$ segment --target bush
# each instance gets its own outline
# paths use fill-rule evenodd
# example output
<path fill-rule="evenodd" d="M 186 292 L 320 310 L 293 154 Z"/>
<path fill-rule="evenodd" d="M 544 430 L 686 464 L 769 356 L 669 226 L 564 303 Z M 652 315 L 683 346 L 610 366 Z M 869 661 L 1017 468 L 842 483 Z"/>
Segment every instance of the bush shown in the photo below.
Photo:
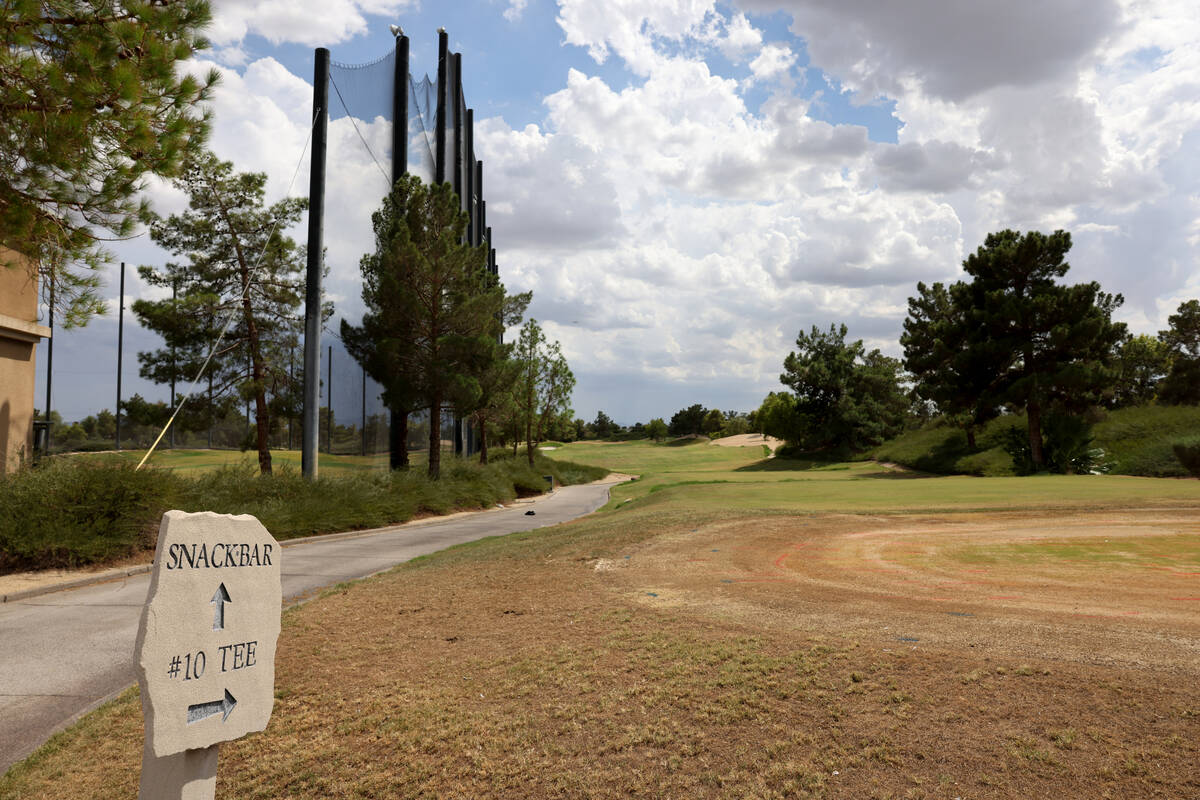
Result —
<path fill-rule="evenodd" d="M 1192 476 L 1200 478 L 1200 437 L 1189 441 L 1173 443 L 1172 449 L 1179 462 Z"/>
<path fill-rule="evenodd" d="M 179 482 L 171 473 L 152 469 L 136 471 L 132 465 L 108 460 L 86 460 L 58 458 L 0 479 L 0 570 L 78 566 L 123 558 L 154 543 L 161 515 L 168 507 Z"/>
<path fill-rule="evenodd" d="M 1095 446 L 1092 431 L 1093 423 L 1086 416 L 1061 412 L 1052 412 L 1045 417 L 1043 425 L 1044 445 L 1044 457 L 1049 471 L 1068 474 L 1098 474 L 1109 470 L 1103 448 Z"/>
<path fill-rule="evenodd" d="M 530 468 L 523 454 L 518 458 L 499 458 L 487 466 L 452 458 L 444 464 L 442 480 L 430 481 L 423 471 L 395 472 L 365 472 L 310 481 L 294 470 L 278 467 L 273 475 L 260 476 L 254 467 L 231 467 L 184 478 L 164 470 L 136 470 L 128 463 L 112 459 L 55 458 L 0 480 L 0 571 L 75 566 L 112 561 L 154 546 L 160 517 L 168 509 L 254 515 L 278 539 L 401 523 L 421 514 L 444 514 L 455 510 L 484 508 L 546 491 L 547 473 L 561 486 L 589 482 L 608 474 L 605 469 L 538 457 Z"/>

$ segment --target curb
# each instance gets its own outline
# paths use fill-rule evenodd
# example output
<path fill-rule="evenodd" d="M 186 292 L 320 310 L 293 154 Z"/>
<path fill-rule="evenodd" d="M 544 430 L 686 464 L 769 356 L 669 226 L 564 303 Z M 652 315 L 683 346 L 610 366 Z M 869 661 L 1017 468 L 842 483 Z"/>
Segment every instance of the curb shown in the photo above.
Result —
<path fill-rule="evenodd" d="M 133 567 L 117 569 L 67 581 L 19 591 L 0 596 L 0 602 L 11 602 L 53 592 L 81 587 L 149 572 L 152 564 L 145 564 Z"/>

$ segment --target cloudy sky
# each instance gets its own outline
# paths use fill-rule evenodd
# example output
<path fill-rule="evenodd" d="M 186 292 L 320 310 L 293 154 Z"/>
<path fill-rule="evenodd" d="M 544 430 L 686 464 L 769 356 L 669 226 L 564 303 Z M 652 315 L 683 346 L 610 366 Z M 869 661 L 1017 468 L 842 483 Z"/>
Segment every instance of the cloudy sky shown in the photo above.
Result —
<path fill-rule="evenodd" d="M 212 148 L 242 171 L 267 171 L 271 197 L 307 194 L 306 138 L 311 120 L 313 47 L 329 47 L 335 63 L 364 64 L 390 51 L 389 23 L 399 23 L 412 39 L 411 72 L 436 74 L 436 29 L 443 25 L 463 58 L 466 101 L 475 110 L 477 155 L 485 163 L 485 194 L 503 280 L 511 290 L 534 290 L 531 312 L 561 342 L 578 380 L 573 408 L 588 420 L 599 410 L 628 425 L 692 404 L 749 411 L 772 389 L 799 330 L 845 322 L 852 337 L 897 356 L 901 323 L 917 281 L 955 281 L 963 258 L 994 229 L 1070 230 L 1074 238 L 1068 281 L 1095 280 L 1126 297 L 1118 316 L 1136 332 L 1155 333 L 1183 300 L 1200 296 L 1200 17 L 1193 0 L 1017 0 L 965 3 L 954 0 L 472 0 L 214 0 L 213 47 L 188 68 L 220 68 Z M 356 132 L 345 119 L 330 123 L 329 289 L 340 317 L 360 315 L 356 265 L 386 183 L 358 136 L 386 150 L 386 122 L 365 120 Z M 115 301 L 111 316 L 58 338 L 53 404 L 70 420 L 115 403 Z M 125 390 L 158 399 L 166 392 L 137 378 L 134 351 L 155 346 L 152 334 L 127 328 Z M 166 260 L 144 236 L 111 249 L 132 265 Z M 335 389 L 335 406 L 358 407 L 357 383 L 348 368 Z M 182 197 L 168 186 L 154 185 L 150 195 L 163 213 L 182 209 Z M 149 296 L 131 273 L 126 294 Z M 107 294 L 116 298 L 115 270 Z"/>

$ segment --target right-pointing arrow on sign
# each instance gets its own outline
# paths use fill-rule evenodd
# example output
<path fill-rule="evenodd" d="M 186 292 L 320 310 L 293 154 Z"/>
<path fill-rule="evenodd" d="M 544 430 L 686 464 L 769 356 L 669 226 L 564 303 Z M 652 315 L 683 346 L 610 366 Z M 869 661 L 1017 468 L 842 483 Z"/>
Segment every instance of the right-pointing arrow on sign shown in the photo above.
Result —
<path fill-rule="evenodd" d="M 224 604 L 232 601 L 223 582 L 222 581 L 209 603 L 215 604 L 213 630 L 224 630 Z"/>
<path fill-rule="evenodd" d="M 190 705 L 187 712 L 187 723 L 191 724 L 218 714 L 223 714 L 222 722 L 226 721 L 237 702 L 233 695 L 226 689 L 224 693 L 224 699 L 205 703 Z"/>

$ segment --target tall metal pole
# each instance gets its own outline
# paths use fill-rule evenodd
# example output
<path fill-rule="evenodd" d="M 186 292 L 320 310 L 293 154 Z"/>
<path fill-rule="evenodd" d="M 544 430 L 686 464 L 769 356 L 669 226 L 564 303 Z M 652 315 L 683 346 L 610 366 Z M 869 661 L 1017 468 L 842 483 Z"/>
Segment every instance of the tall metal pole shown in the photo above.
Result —
<path fill-rule="evenodd" d="M 116 381 L 116 419 L 115 448 L 119 451 L 121 447 L 121 414 L 122 392 L 123 342 L 123 323 L 125 276 L 125 262 L 120 263 L 118 335 L 117 370 Z"/>
<path fill-rule="evenodd" d="M 302 474 L 309 479 L 316 479 L 318 470 L 320 332 L 321 324 L 321 277 L 323 257 L 323 217 L 325 190 L 330 52 L 323 47 L 315 50 L 313 109 L 314 118 L 310 173 L 308 246 L 307 253 L 304 361 L 302 453 Z"/>
<path fill-rule="evenodd" d="M 476 214 L 476 198 L 477 194 L 476 179 L 477 173 L 476 164 L 473 154 L 473 109 L 467 109 L 464 129 L 466 138 L 465 153 L 466 157 L 464 183 L 465 188 L 464 209 L 468 214 L 467 243 L 473 246 L 475 242 L 477 221 Z"/>
<path fill-rule="evenodd" d="M 210 451 L 213 447 L 213 437 L 214 415 L 213 397 L 214 391 L 213 379 L 214 365 L 211 365 L 207 372 L 208 425 L 207 434 L 207 447 Z M 210 306 L 208 323 L 209 325 L 208 332 L 211 337 L 214 333 L 213 328 L 214 319 L 212 309 Z"/>
<path fill-rule="evenodd" d="M 327 370 L 327 453 L 332 454 L 333 423 L 334 425 L 332 395 L 333 397 L 332 370 L 332 346 L 328 345 Z"/>
<path fill-rule="evenodd" d="M 460 52 L 452 55 L 454 68 L 453 84 L 449 87 L 450 101 L 454 110 L 454 143 L 452 184 L 454 192 L 458 195 L 461 210 L 466 208 L 463 162 L 463 97 L 461 77 L 462 61 Z M 454 437 L 454 453 L 459 456 L 464 455 L 466 449 L 464 421 L 456 411 L 453 424 Z"/>
<path fill-rule="evenodd" d="M 393 88 L 393 138 L 392 179 L 393 185 L 407 172 L 409 71 L 409 38 L 401 33 L 395 41 L 396 52 Z M 389 464 L 390 469 L 403 468 L 407 445 L 407 411 L 403 414 L 389 408 L 389 428 L 388 432 Z"/>
<path fill-rule="evenodd" d="M 366 410 L 366 378 L 365 367 L 362 368 L 361 389 L 361 455 L 365 457 L 367 450 Z"/>
<path fill-rule="evenodd" d="M 482 244 L 485 225 L 485 216 L 486 204 L 483 198 L 483 164 L 481 160 L 477 160 L 475 166 L 475 177 L 474 184 L 477 200 L 475 219 L 473 245 L 478 246 Z"/>
<path fill-rule="evenodd" d="M 170 393 L 170 408 L 173 414 L 175 408 L 176 398 L 176 349 L 174 344 L 171 345 L 171 370 Z M 177 295 L 178 281 L 174 280 L 172 286 L 172 293 L 173 311 L 177 312 Z M 175 426 L 171 425 L 169 432 L 169 445 L 171 449 L 175 449 Z"/>
<path fill-rule="evenodd" d="M 49 275 L 49 292 L 48 319 L 50 331 L 50 336 L 48 340 L 47 364 L 46 403 L 46 419 L 47 423 L 46 444 L 46 455 L 50 451 L 52 439 L 52 385 L 53 363 L 54 333 L 55 287 L 55 274 L 52 269 Z"/>
<path fill-rule="evenodd" d="M 395 40 L 396 53 L 393 86 L 393 140 L 392 179 L 393 183 L 407 172 L 409 69 L 409 38 L 401 33 Z"/>
<path fill-rule="evenodd" d="M 293 447 L 293 433 L 294 411 L 293 400 L 289 400 L 288 406 L 289 410 L 287 425 L 287 448 L 290 452 Z M 289 349 L 289 385 L 290 391 L 294 391 L 295 374 L 294 343 Z"/>
<path fill-rule="evenodd" d="M 462 62 L 461 53 L 456 53 L 451 56 L 453 60 L 454 70 L 453 84 L 448 87 L 450 94 L 450 101 L 454 110 L 454 144 L 452 185 L 455 193 L 459 195 L 460 208 L 465 208 L 463 177 L 463 127 L 464 121 L 462 112 L 463 98 L 461 76 Z"/>
<path fill-rule="evenodd" d="M 448 36 L 444 29 L 439 29 L 437 89 L 437 104 L 435 116 L 435 138 L 436 142 L 434 182 L 439 184 L 445 182 L 446 166 L 446 106 L 448 99 L 447 83 L 448 75 Z"/>

